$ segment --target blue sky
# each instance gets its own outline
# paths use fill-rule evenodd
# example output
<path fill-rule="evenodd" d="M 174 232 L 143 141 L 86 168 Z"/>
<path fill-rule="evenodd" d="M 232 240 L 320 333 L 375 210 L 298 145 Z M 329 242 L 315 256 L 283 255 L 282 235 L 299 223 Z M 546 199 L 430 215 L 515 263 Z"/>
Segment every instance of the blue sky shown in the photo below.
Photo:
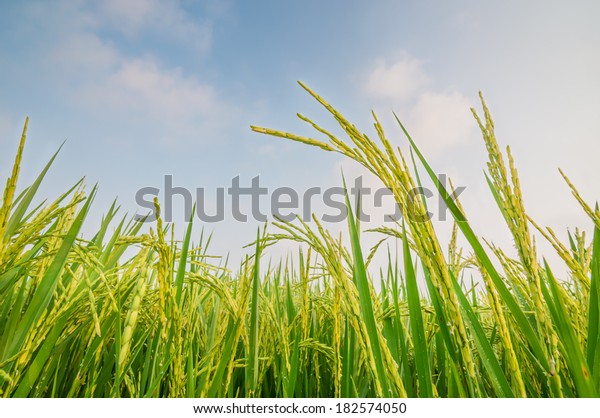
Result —
<path fill-rule="evenodd" d="M 340 168 L 350 176 L 362 172 L 336 155 L 251 133 L 250 123 L 303 133 L 311 132 L 294 115 L 300 111 L 331 127 L 326 114 L 295 83 L 302 79 L 366 131 L 371 130 L 370 109 L 381 115 L 392 139 L 403 145 L 401 134 L 391 122 L 390 110 L 395 109 L 437 170 L 448 174 L 467 188 L 462 199 L 479 232 L 499 241 L 508 239 L 481 174 L 485 166 L 484 148 L 468 108 L 477 105 L 477 92 L 482 89 L 495 118 L 499 140 L 510 145 L 518 165 L 529 211 L 540 223 L 554 227 L 564 236 L 567 226 L 590 227 L 556 170 L 562 167 L 589 201 L 596 201 L 600 174 L 596 164 L 600 149 L 600 55 L 599 2 L 590 1 L 475 2 L 329 1 L 112 1 L 0 2 L 0 175 L 6 179 L 25 115 L 32 117 L 21 186 L 27 184 L 64 140 L 68 139 L 41 193 L 53 198 L 84 175 L 88 185 L 101 184 L 92 219 L 98 220 L 116 195 L 126 212 L 136 213 L 135 191 L 144 186 L 161 187 L 163 175 L 172 174 L 176 184 L 190 188 L 228 186 L 235 175 L 246 185 L 258 174 L 266 187 L 290 186 L 299 189 L 341 184 Z M 241 224 L 230 219 L 207 227 L 215 230 L 215 252 L 241 254 L 240 247 L 253 239 L 256 223 Z"/>

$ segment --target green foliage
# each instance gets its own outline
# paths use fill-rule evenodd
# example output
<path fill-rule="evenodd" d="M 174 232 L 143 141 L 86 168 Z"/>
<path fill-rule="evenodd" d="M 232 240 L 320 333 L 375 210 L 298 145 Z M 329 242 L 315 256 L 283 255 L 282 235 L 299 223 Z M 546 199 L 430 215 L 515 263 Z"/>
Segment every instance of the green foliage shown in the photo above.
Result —
<path fill-rule="evenodd" d="M 7 397 L 317 397 L 408 396 L 421 397 L 598 396 L 600 389 L 600 289 L 600 212 L 588 206 L 565 176 L 567 183 L 596 229 L 591 243 L 578 231 L 564 246 L 551 230 L 538 227 L 525 212 L 515 165 L 508 149 L 508 167 L 495 139 L 493 121 L 482 99 L 484 118 L 476 116 L 489 156 L 487 178 L 491 193 L 514 239 L 519 257 L 513 259 L 475 234 L 459 201 L 453 199 L 401 123 L 415 158 L 409 167 L 400 148 L 392 147 L 376 117 L 374 126 L 380 143 L 375 143 L 319 96 L 302 85 L 337 121 L 351 145 L 302 116 L 328 142 L 253 126 L 257 132 L 293 140 L 353 158 L 380 178 L 392 191 L 405 219 L 401 230 L 380 227 L 377 231 L 401 242 L 402 256 L 397 260 L 388 255 L 388 267 L 377 275 L 369 271 L 360 240 L 360 226 L 347 199 L 349 249 L 317 221 L 273 222 L 271 233 L 257 234 L 254 253 L 233 270 L 208 254 L 209 239 L 194 236 L 190 219 L 182 242 L 174 241 L 159 218 L 146 234 L 137 222 L 117 218 L 118 209 L 114 203 L 89 241 L 80 237 L 80 231 L 92 206 L 95 188 L 86 196 L 82 180 L 53 202 L 31 207 L 55 155 L 30 187 L 15 195 L 26 135 L 26 126 L 0 208 L 0 395 Z M 464 234 L 469 248 L 458 248 L 455 234 L 445 255 L 432 223 L 416 216 L 427 211 L 426 201 L 406 199 L 406 192 L 421 184 L 415 161 L 420 162 L 452 212 L 457 232 Z M 548 239 L 568 268 L 568 276 L 559 281 L 535 250 L 531 226 Z M 268 247 L 283 240 L 306 244 L 295 260 L 267 265 Z M 482 290 L 465 286 L 465 276 L 481 276 Z"/>

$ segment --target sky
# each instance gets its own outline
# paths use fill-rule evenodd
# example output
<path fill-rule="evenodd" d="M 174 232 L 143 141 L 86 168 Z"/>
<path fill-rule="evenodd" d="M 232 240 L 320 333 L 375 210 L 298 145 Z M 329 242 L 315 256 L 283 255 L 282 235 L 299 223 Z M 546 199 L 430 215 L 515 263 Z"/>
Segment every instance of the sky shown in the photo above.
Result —
<path fill-rule="evenodd" d="M 31 117 L 20 186 L 29 184 L 63 141 L 67 140 L 41 189 L 41 197 L 53 199 L 85 175 L 88 189 L 98 182 L 100 188 L 85 232 L 91 234 L 115 197 L 130 216 L 140 211 L 134 195 L 142 187 L 164 188 L 164 176 L 171 175 L 175 186 L 206 189 L 206 206 L 214 208 L 217 187 L 229 187 L 236 176 L 244 188 L 258 175 L 262 187 L 291 187 L 300 192 L 310 188 L 341 186 L 343 172 L 347 179 L 365 172 L 338 154 L 250 132 L 249 125 L 258 125 L 314 136 L 310 128 L 296 118 L 297 111 L 328 127 L 335 127 L 327 113 L 295 82 L 302 80 L 364 131 L 374 136 L 370 111 L 377 111 L 392 142 L 406 148 L 406 142 L 391 115 L 394 110 L 437 172 L 449 175 L 455 184 L 466 187 L 460 198 L 477 233 L 510 248 L 510 239 L 483 177 L 486 159 L 485 148 L 469 107 L 480 109 L 477 93 L 482 91 L 494 117 L 500 146 L 510 145 L 518 168 L 527 210 L 539 224 L 554 228 L 561 239 L 576 226 L 590 231 L 591 224 L 572 197 L 557 168 L 562 168 L 590 204 L 598 199 L 600 140 L 600 4 L 596 1 L 531 1 L 527 2 L 431 1 L 183 1 L 144 0 L 70 1 L 0 1 L 0 178 L 7 179 L 25 117 Z M 242 247 L 253 240 L 259 222 L 238 222 L 229 215 L 222 222 L 195 225 L 214 233 L 212 253 L 239 258 L 246 252 Z M 176 232 L 183 231 L 181 202 L 176 202 Z M 272 250 L 273 257 L 287 254 L 288 246 Z M 437 223 L 443 237 L 452 223 Z M 377 179 L 365 177 L 366 184 L 377 188 Z M 328 209 L 316 203 L 313 210 L 317 215 Z M 366 202 L 364 207 L 379 215 L 381 211 Z M 268 212 L 270 200 L 265 196 L 262 207 Z M 335 224 L 329 227 L 343 232 L 345 225 Z M 249 212 L 249 201 L 241 204 Z"/>

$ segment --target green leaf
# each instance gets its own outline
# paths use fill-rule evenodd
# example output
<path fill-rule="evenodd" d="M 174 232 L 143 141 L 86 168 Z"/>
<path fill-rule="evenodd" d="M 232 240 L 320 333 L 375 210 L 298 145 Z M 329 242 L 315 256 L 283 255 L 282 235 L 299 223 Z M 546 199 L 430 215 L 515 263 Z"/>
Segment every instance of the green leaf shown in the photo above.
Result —
<path fill-rule="evenodd" d="M 246 368 L 245 372 L 246 382 L 246 396 L 249 397 L 253 395 L 257 389 L 258 371 L 258 366 L 259 322 L 259 298 L 260 278 L 259 274 L 261 245 L 260 244 L 260 230 L 258 230 L 256 244 L 254 265 L 250 319 L 250 323 L 248 347 L 248 356 L 246 360 Z"/>
<path fill-rule="evenodd" d="M 452 273 L 450 273 L 452 277 L 454 290 L 460 305 L 466 315 L 466 322 L 473 335 L 473 341 L 477 347 L 480 355 L 480 358 L 489 375 L 492 385 L 499 397 L 514 397 L 508 381 L 502 369 L 486 336 L 483 328 L 475 313 L 470 305 L 468 300 Z"/>
<path fill-rule="evenodd" d="M 569 369 L 580 397 L 596 397 L 597 393 L 590 375 L 590 371 L 586 361 L 581 347 L 563 299 L 559 286 L 546 261 L 544 259 L 547 281 L 550 291 L 543 284 L 542 292 L 549 308 L 553 322 L 559 336 L 559 346 Z"/>
<path fill-rule="evenodd" d="M 187 228 L 182 247 L 178 265 L 178 269 L 176 275 L 175 283 L 176 291 L 176 301 L 177 305 L 181 307 L 181 298 L 183 289 L 183 285 L 186 267 L 186 263 L 188 258 L 189 244 L 190 242 L 194 215 L 196 207 L 194 204 Z"/>
<path fill-rule="evenodd" d="M 591 276 L 588 315 L 587 355 L 587 362 L 594 377 L 596 388 L 600 391 L 600 229 L 596 226 L 594 230 L 593 246 L 591 264 Z"/>
<path fill-rule="evenodd" d="M 416 365 L 417 377 L 419 384 L 419 396 L 428 398 L 433 397 L 433 389 L 431 379 L 431 373 L 429 364 L 428 349 L 423 322 L 419 291 L 408 244 L 408 240 L 405 229 L 403 227 L 403 253 L 407 294 L 410 317 L 410 328 L 413 342 L 414 354 Z"/>
<path fill-rule="evenodd" d="M 375 319 L 371 293 L 368 279 L 360 245 L 357 228 L 346 188 L 344 186 L 348 218 L 352 249 L 354 261 L 354 280 L 357 287 L 362 320 L 364 321 L 371 352 L 376 368 L 373 372 L 377 380 L 382 391 L 378 396 L 382 396 L 389 397 L 394 396 L 389 385 L 383 357 L 380 344 L 379 333 Z"/>

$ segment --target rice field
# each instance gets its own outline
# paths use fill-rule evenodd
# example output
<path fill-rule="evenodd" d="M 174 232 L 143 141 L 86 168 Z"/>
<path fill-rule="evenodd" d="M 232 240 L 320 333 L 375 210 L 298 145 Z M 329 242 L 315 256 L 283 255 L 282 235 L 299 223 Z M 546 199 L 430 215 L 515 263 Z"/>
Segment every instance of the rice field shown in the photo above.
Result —
<path fill-rule="evenodd" d="M 593 238 L 578 232 L 562 243 L 551 230 L 537 224 L 526 212 L 515 163 L 508 148 L 503 152 L 494 134 L 494 123 L 482 98 L 482 110 L 473 112 L 488 153 L 486 176 L 489 188 L 513 238 L 518 258 L 488 242 L 470 227 L 469 215 L 442 185 L 404 126 L 397 120 L 410 145 L 410 156 L 391 144 L 374 114 L 374 137 L 367 136 L 313 91 L 302 85 L 328 111 L 345 135 L 339 138 L 302 115 L 298 116 L 314 128 L 316 139 L 260 127 L 251 127 L 259 133 L 296 141 L 354 159 L 378 177 L 391 190 L 404 218 L 395 228 L 380 227 L 378 233 L 398 242 L 402 257 L 389 256 L 387 268 L 375 272 L 368 268 L 373 252 L 360 244 L 361 226 L 352 215 L 348 218 L 347 246 L 317 221 L 274 222 L 258 234 L 251 253 L 240 265 L 231 266 L 210 255 L 210 237 L 192 235 L 192 221 L 186 225 L 184 240 L 175 241 L 172 226 L 158 218 L 147 233 L 132 218 L 120 215 L 116 204 L 109 208 L 91 239 L 81 239 L 81 228 L 94 205 L 95 188 L 86 192 L 81 180 L 55 200 L 37 203 L 42 181 L 56 154 L 29 187 L 16 187 L 28 129 L 26 122 L 11 174 L 5 185 L 0 213 L 0 394 L 6 397 L 597 397 L 600 392 L 600 210 L 585 200 L 565 175 L 566 181 L 594 229 Z M 408 192 L 421 184 L 417 167 L 429 176 L 455 219 L 451 242 L 440 242 L 432 223 L 406 215 L 427 212 L 426 201 L 407 199 Z M 265 251 L 276 242 L 296 241 L 305 245 L 294 260 L 265 263 Z M 547 239 L 569 273 L 558 278 L 535 248 L 534 231 Z M 476 271 L 483 285 L 475 288 L 465 279 Z M 469 243 L 462 249 L 457 245 L 459 234 Z"/>

